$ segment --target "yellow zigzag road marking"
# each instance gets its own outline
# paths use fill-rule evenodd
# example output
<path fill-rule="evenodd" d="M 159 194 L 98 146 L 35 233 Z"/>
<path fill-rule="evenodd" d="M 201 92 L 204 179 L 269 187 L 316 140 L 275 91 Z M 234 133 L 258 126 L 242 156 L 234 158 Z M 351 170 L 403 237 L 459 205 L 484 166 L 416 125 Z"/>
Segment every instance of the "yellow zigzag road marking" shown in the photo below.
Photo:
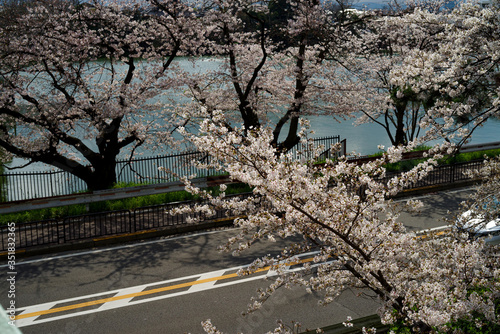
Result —
<path fill-rule="evenodd" d="M 102 304 L 113 301 L 142 296 L 153 294 L 161 292 L 183 288 L 214 281 L 237 277 L 237 273 L 234 273 L 210 278 L 164 287 L 158 288 L 150 290 L 133 293 L 86 302 L 41 311 L 17 315 L 15 318 L 17 320 L 60 312 L 81 308 L 96 305 Z M 286 264 L 288 266 L 312 261 L 313 258 L 306 259 Z M 272 267 L 268 266 L 255 271 L 255 273 L 267 271 Z"/>
<path fill-rule="evenodd" d="M 44 315 L 66 311 L 95 305 L 104 304 L 108 302 L 137 297 L 183 288 L 205 283 L 237 277 L 237 273 L 233 273 L 216 277 L 209 278 L 175 285 L 164 287 L 133 293 L 86 302 L 41 311 L 17 315 L 15 318 L 17 320 Z M 312 261 L 314 258 L 309 258 L 301 260 L 295 262 L 287 263 L 286 266 L 290 266 L 304 263 Z M 256 270 L 255 273 L 266 271 L 272 268 L 269 266 Z M 442 235 L 446 232 L 441 231 L 439 232 L 434 232 L 435 235 Z M 424 235 L 422 236 L 417 236 L 417 238 L 425 239 L 429 236 Z"/>

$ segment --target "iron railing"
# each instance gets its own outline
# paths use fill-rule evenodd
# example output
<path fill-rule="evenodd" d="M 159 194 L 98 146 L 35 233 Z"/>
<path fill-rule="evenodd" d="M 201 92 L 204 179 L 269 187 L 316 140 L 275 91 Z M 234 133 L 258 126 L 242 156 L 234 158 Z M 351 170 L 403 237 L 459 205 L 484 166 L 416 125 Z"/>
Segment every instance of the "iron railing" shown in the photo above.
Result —
<path fill-rule="evenodd" d="M 453 183 L 470 180 L 470 177 L 465 173 L 470 170 L 479 170 L 483 166 L 484 162 L 483 160 L 475 160 L 473 161 L 456 163 L 448 165 L 439 165 L 435 167 L 428 173 L 426 177 L 422 178 L 415 183 L 405 189 L 416 189 L 426 187 Z M 382 181 L 386 182 L 393 178 L 403 174 L 405 172 L 394 172 L 386 174 L 388 175 Z"/>
<path fill-rule="evenodd" d="M 74 194 L 74 193 L 86 191 L 86 183 L 69 172 L 58 170 L 54 171 L 29 172 L 13 173 L 6 173 L 0 174 L 0 180 L 2 180 L 2 185 L 0 188 L 0 199 L 6 202 L 39 198 Z M 201 176 L 207 176 L 214 175 L 216 171 L 210 170 L 198 170 L 192 165 L 191 161 L 202 159 L 205 155 L 199 152 L 188 152 L 179 154 L 122 160 L 118 160 L 116 168 L 117 174 L 117 182 L 130 183 L 159 183 L 170 182 L 178 180 L 174 175 L 178 175 L 185 176 L 197 173 Z M 168 174 L 159 170 L 159 166 L 173 172 Z"/>
<path fill-rule="evenodd" d="M 335 144 L 340 143 L 340 136 L 333 136 L 329 137 L 313 138 L 313 149 L 311 149 L 304 143 L 300 142 L 296 145 L 290 150 L 294 159 L 302 158 L 308 160 L 316 159 L 317 160 L 323 160 L 331 158 L 335 158 L 346 154 L 345 151 L 345 139 L 341 142 L 343 143 L 341 151 L 337 152 L 331 152 L 331 146 Z M 319 156 L 314 156 L 314 149 L 321 147 L 322 149 Z"/>
<path fill-rule="evenodd" d="M 183 205 L 193 206 L 197 204 L 203 204 L 203 201 L 186 201 L 138 208 L 133 210 L 123 210 L 94 213 L 57 219 L 46 220 L 16 224 L 14 230 L 6 225 L 0 227 L 0 251 L 6 251 L 13 246 L 11 242 L 15 242 L 15 249 L 19 249 L 42 245 L 61 244 L 89 239 L 137 232 L 154 229 L 188 225 L 188 216 L 197 222 L 192 224 L 202 224 L 208 220 L 224 218 L 232 214 L 224 210 L 218 210 L 215 215 L 208 218 L 199 213 L 183 213 L 173 214 L 170 210 Z M 250 193 L 227 196 L 229 200 L 235 196 L 242 198 L 252 195 Z"/>
<path fill-rule="evenodd" d="M 209 162 L 210 156 L 200 152 L 187 152 L 177 154 L 138 158 L 116 161 L 117 183 L 143 183 L 147 184 L 171 182 L 179 180 L 178 176 L 186 176 L 197 175 L 197 177 L 213 176 L 221 172 L 212 169 L 208 170 L 202 170 L 195 167 L 192 161 Z M 73 194 L 79 192 L 87 191 L 86 184 L 80 179 L 68 172 L 60 170 L 55 171 L 8 173 L 0 174 L 0 202 L 16 201 Z M 321 145 L 325 147 L 324 155 L 330 157 L 329 152 L 330 145 L 340 142 L 340 136 L 314 138 L 314 146 Z M 292 151 L 302 150 L 301 143 Z M 158 167 L 164 167 L 168 172 L 161 171 Z"/>

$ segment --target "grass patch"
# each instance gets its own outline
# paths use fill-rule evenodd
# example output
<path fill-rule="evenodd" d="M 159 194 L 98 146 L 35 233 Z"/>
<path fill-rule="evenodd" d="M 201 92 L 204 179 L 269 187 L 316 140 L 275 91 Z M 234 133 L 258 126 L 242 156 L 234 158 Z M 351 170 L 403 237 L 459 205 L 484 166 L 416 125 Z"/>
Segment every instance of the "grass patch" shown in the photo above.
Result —
<path fill-rule="evenodd" d="M 404 160 L 396 163 L 390 163 L 385 165 L 387 171 L 392 172 L 408 171 L 420 163 L 428 159 L 423 158 L 421 159 Z"/>
<path fill-rule="evenodd" d="M 492 149 L 490 150 L 478 151 L 463 153 L 461 153 L 453 157 L 447 158 L 442 161 L 440 161 L 440 163 L 447 164 L 461 162 L 465 162 L 484 159 L 485 156 L 489 158 L 492 158 L 497 156 L 500 155 L 500 149 Z"/>
<path fill-rule="evenodd" d="M 420 145 L 411 150 L 411 152 L 425 151 L 430 149 L 433 147 L 431 146 L 424 145 Z M 368 155 L 368 157 L 380 157 L 386 152 L 382 150 L 378 151 L 378 152 Z"/>

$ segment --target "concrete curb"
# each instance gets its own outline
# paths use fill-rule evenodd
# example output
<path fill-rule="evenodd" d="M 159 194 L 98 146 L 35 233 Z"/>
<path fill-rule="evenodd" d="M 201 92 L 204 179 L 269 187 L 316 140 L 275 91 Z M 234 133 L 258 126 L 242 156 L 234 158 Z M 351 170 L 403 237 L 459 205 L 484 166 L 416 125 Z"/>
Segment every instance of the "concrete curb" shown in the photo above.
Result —
<path fill-rule="evenodd" d="M 200 224 L 195 224 L 163 227 L 131 233 L 116 235 L 106 236 L 61 244 L 35 246 L 26 248 L 16 249 L 16 258 L 28 257 L 38 255 L 69 251 L 80 250 L 129 242 L 142 240 L 151 238 L 191 233 L 204 230 L 214 229 L 232 226 L 234 221 L 237 217 L 231 217 L 204 222 Z M 6 259 L 8 255 L 8 251 L 0 252 L 0 259 Z"/>

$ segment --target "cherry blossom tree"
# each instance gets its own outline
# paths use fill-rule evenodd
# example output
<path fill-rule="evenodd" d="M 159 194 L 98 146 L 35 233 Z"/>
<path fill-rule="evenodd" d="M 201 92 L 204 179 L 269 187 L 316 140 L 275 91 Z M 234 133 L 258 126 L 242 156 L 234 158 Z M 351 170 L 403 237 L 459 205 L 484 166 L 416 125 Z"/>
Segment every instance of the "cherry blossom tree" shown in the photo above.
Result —
<path fill-rule="evenodd" d="M 276 20 L 276 2 L 272 1 L 268 7 L 265 2 L 248 0 L 244 1 L 212 1 L 212 6 L 206 10 L 204 18 L 209 35 L 213 41 L 208 50 L 224 62 L 220 68 L 202 77 L 192 78 L 193 82 L 190 86 L 190 95 L 197 105 L 190 110 L 199 110 L 199 106 L 208 111 L 225 110 L 227 128 L 231 129 L 236 124 L 244 124 L 245 134 L 254 129 L 269 125 L 273 127 L 272 145 L 278 148 L 278 152 L 285 152 L 299 142 L 298 131 L 298 116 L 337 113 L 345 114 L 339 106 L 334 105 L 331 100 L 335 96 L 329 93 L 337 87 L 331 84 L 338 69 L 333 66 L 334 58 L 340 54 L 333 46 L 344 37 L 344 33 L 350 24 L 336 19 L 336 13 L 329 10 L 331 6 L 316 0 L 286 1 L 278 2 L 289 18 L 287 22 Z M 276 35 L 284 40 L 277 43 Z M 339 1 L 341 8 L 345 2 Z"/>
<path fill-rule="evenodd" d="M 444 29 L 441 24 L 437 21 L 423 25 L 410 25 L 394 24 L 392 20 L 373 16 L 366 24 L 366 29 L 360 32 L 346 47 L 353 51 L 349 57 L 345 57 L 343 63 L 346 68 L 344 82 L 347 89 L 341 93 L 341 97 L 355 106 L 351 107 L 362 115 L 355 120 L 358 124 L 372 122 L 382 126 L 386 132 L 392 145 L 406 145 L 420 136 L 420 121 L 425 116 L 425 111 L 435 98 L 433 92 L 424 91 L 418 92 L 406 87 L 402 87 L 391 83 L 391 74 L 401 63 L 403 58 L 411 53 L 435 48 L 439 41 L 432 37 L 440 30 Z"/>
<path fill-rule="evenodd" d="M 11 18 L 17 16 L 24 11 L 25 7 L 24 3 L 20 1 L 9 0 L 5 0 L 1 2 L 0 3 L 0 25 L 3 26 L 7 25 Z"/>
<path fill-rule="evenodd" d="M 500 276 L 497 259 L 482 240 L 472 240 L 457 230 L 444 237 L 428 235 L 424 238 L 406 229 L 398 216 L 402 209 L 418 210 L 420 203 L 411 199 L 404 205 L 394 203 L 390 199 L 408 185 L 424 177 L 437 164 L 433 158 L 396 177 L 386 177 L 384 164 L 400 160 L 404 148 L 389 148 L 382 158 L 368 163 L 358 164 L 341 159 L 317 166 L 305 159 L 297 161 L 287 154 L 277 155 L 274 147 L 269 144 L 273 136 L 272 129 L 261 127 L 246 135 L 243 128 L 230 130 L 223 125 L 224 116 L 219 112 L 213 112 L 202 125 L 201 134 L 190 138 L 200 150 L 211 154 L 215 159 L 211 167 L 221 168 L 229 172 L 232 179 L 252 185 L 255 197 L 249 199 L 224 201 L 224 194 L 215 197 L 188 184 L 187 189 L 211 199 L 213 206 L 229 210 L 236 215 L 247 215 L 234 223 L 240 228 L 238 235 L 230 239 L 222 249 L 239 253 L 251 247 L 258 240 L 290 239 L 290 244 L 277 256 L 269 255 L 255 260 L 249 268 L 240 271 L 244 275 L 268 266 L 279 276 L 267 289 L 260 290 L 250 305 L 250 311 L 259 307 L 279 288 L 302 284 L 308 291 L 323 292 L 322 304 L 331 302 L 347 287 L 368 288 L 378 297 L 382 305 L 378 312 L 385 323 L 401 322 L 417 331 L 446 330 L 450 323 L 459 319 L 477 320 L 475 315 L 482 315 L 484 321 L 497 322 L 494 301 L 499 298 Z M 298 260 L 294 257 L 305 252 L 316 252 L 313 264 L 303 264 L 302 270 L 287 271 L 288 264 Z M 308 135 L 303 130 L 299 135 L 307 147 Z M 205 206 L 197 209 L 210 214 L 214 208 Z M 208 332 L 217 332 L 209 322 L 204 325 Z M 302 121 L 303 128 L 307 127 L 306 121 Z"/>
<path fill-rule="evenodd" d="M 213 207 L 204 206 L 196 209 L 209 215 L 216 207 L 226 209 L 236 215 L 247 215 L 235 221 L 241 231 L 221 249 L 238 253 L 251 247 L 256 240 L 286 238 L 294 240 L 280 255 L 260 258 L 239 274 L 244 275 L 270 265 L 279 278 L 266 289 L 260 290 L 250 306 L 250 310 L 260 307 L 278 288 L 300 284 L 310 291 L 322 291 L 322 303 L 329 303 L 347 287 L 368 288 L 381 300 L 380 316 L 383 322 L 404 324 L 416 332 L 448 331 L 456 321 L 470 321 L 480 327 L 486 322 L 500 324 L 494 305 L 500 297 L 500 272 L 494 250 L 480 239 L 472 239 L 456 227 L 443 237 L 428 235 L 422 237 L 406 229 L 398 217 L 402 209 L 418 210 L 419 201 L 408 200 L 405 206 L 389 200 L 407 186 L 426 176 L 433 168 L 439 155 L 396 177 L 387 177 L 384 164 L 401 160 L 402 153 L 413 148 L 415 144 L 406 140 L 407 147 L 391 147 L 379 160 L 358 164 L 341 159 L 318 166 L 311 162 L 309 152 L 304 152 L 304 158 L 297 160 L 286 154 L 279 155 L 272 144 L 275 134 L 273 127 L 260 126 L 239 128 L 227 123 L 226 108 L 218 111 L 215 104 L 208 108 L 205 104 L 200 112 L 206 116 L 199 135 L 191 137 L 192 142 L 201 150 L 212 155 L 215 162 L 209 166 L 227 171 L 232 179 L 252 185 L 255 198 L 224 201 L 224 194 L 215 197 L 190 185 L 186 179 L 187 189 L 211 199 Z M 362 53 L 363 45 L 344 37 L 342 48 L 351 43 L 357 54 L 380 65 L 348 82 L 343 75 L 332 76 L 329 90 L 335 97 L 329 100 L 351 112 L 360 102 L 385 104 L 390 103 L 396 110 L 398 102 L 415 102 L 426 108 L 420 126 L 430 126 L 429 133 L 451 139 L 464 133 L 452 131 L 459 115 L 481 116 L 483 120 L 495 114 L 498 93 L 495 83 L 498 50 L 493 24 L 499 16 L 473 6 L 466 6 L 448 13 L 440 13 L 418 7 L 401 16 L 386 18 L 388 46 L 397 48 L 393 55 Z M 287 264 L 294 262 L 296 254 L 317 251 L 313 265 L 304 264 L 302 270 L 287 271 Z M 383 69 L 385 78 L 382 94 L 376 95 L 374 79 Z M 375 93 L 364 99 L 360 86 L 367 85 Z M 453 146 L 443 145 L 441 154 L 452 154 Z M 298 137 L 307 145 L 308 135 L 300 131 Z M 204 326 L 209 333 L 217 331 L 208 321 Z M 404 41 L 401 27 L 412 33 Z M 332 70 L 321 62 L 323 71 Z M 490 35 L 480 40 L 484 30 Z M 465 47 L 453 40 L 464 41 Z"/>
<path fill-rule="evenodd" d="M 185 121 L 173 113 L 166 94 L 182 83 L 175 67 L 175 57 L 196 52 L 199 30 L 192 8 L 180 2 L 156 1 L 131 4 L 104 2 L 84 2 L 80 5 L 56 1 L 42 0 L 29 7 L 26 14 L 15 18 L 0 30 L 0 146 L 13 155 L 24 158 L 30 162 L 42 162 L 68 171 L 86 182 L 89 190 L 103 189 L 111 186 L 116 180 L 116 159 L 125 148 L 132 155 L 136 148 L 154 139 L 163 140 L 163 145 L 169 145 L 170 132 Z"/>
<path fill-rule="evenodd" d="M 443 24 L 444 29 L 439 33 L 438 48 L 409 53 L 402 59 L 401 66 L 391 72 L 390 83 L 400 87 L 405 87 L 413 92 L 433 91 L 435 96 L 420 125 L 429 129 L 428 138 L 444 137 L 455 142 L 459 145 L 469 140 L 474 130 L 492 117 L 498 117 L 499 75 L 499 33 L 497 28 L 499 24 L 499 2 L 492 2 L 492 7 L 485 8 L 473 3 L 465 3 L 446 14 L 438 14 L 423 10 L 418 11 L 414 15 L 394 20 L 402 25 L 408 24 L 409 17 L 414 24 L 433 22 L 438 18 Z"/>
<path fill-rule="evenodd" d="M 382 126 L 386 132 L 392 145 L 405 145 L 424 134 L 420 125 L 428 109 L 432 107 L 441 93 L 432 87 L 414 89 L 405 81 L 393 81 L 394 73 L 400 74 L 405 59 L 415 59 L 416 55 L 436 51 L 445 35 L 448 18 L 445 1 L 415 1 L 405 2 L 404 6 L 397 1 L 392 3 L 392 10 L 388 10 L 383 13 L 363 12 L 352 14 L 351 17 L 363 16 L 363 24 L 357 26 L 351 37 L 344 43 L 343 48 L 350 51 L 340 61 L 346 69 L 342 78 L 336 83 L 343 86 L 338 98 L 356 114 L 358 124 L 371 122 Z"/>
<path fill-rule="evenodd" d="M 341 158 L 321 165 L 312 164 L 309 152 L 304 152 L 303 159 L 296 160 L 287 154 L 277 154 L 277 147 L 273 143 L 275 129 L 264 124 L 253 127 L 229 125 L 225 104 L 202 104 L 200 116 L 204 116 L 200 134 L 189 138 L 198 148 L 214 157 L 212 164 L 199 166 L 217 168 L 227 171 L 233 180 L 246 183 L 253 187 L 254 198 L 224 200 L 224 193 L 215 196 L 194 187 L 186 180 L 187 190 L 208 197 L 213 205 L 195 208 L 210 215 L 215 208 L 225 209 L 233 214 L 247 216 L 235 220 L 240 232 L 221 248 L 239 254 L 261 239 L 274 240 L 281 238 L 289 239 L 291 244 L 278 255 L 259 258 L 248 268 L 241 271 L 241 276 L 269 266 L 279 277 L 266 289 L 260 290 L 249 306 L 250 310 L 260 307 L 278 288 L 302 285 L 309 291 L 323 293 L 322 303 L 332 302 L 345 288 L 353 287 L 370 289 L 381 301 L 380 316 L 384 323 L 402 323 L 415 332 L 449 331 L 457 321 L 469 321 L 479 328 L 486 323 L 500 324 L 494 308 L 500 297 L 500 273 L 496 249 L 486 245 L 482 239 L 472 239 L 459 228 L 452 228 L 446 236 L 419 235 L 407 230 L 399 218 L 401 210 L 418 210 L 421 203 L 410 199 L 403 205 L 390 200 L 409 185 L 425 177 L 436 166 L 439 155 L 453 153 L 453 145 L 444 145 L 434 151 L 441 153 L 398 176 L 389 178 L 384 167 L 386 163 L 399 161 L 404 151 L 412 149 L 416 144 L 409 141 L 407 147 L 392 147 L 378 160 L 357 164 Z M 417 7 L 402 16 L 385 18 L 387 25 L 394 33 L 386 29 L 386 37 L 397 50 L 392 58 L 381 54 L 359 53 L 363 45 L 344 37 L 342 48 L 351 43 L 358 54 L 381 64 L 375 70 L 348 82 L 343 74 L 331 77 L 329 92 L 336 96 L 329 101 L 349 112 L 359 105 L 360 86 L 364 84 L 373 90 L 377 71 L 385 71 L 383 90 L 377 103 L 391 103 L 394 108 L 399 101 L 417 102 L 426 108 L 420 126 L 428 126 L 431 134 L 449 138 L 468 134 L 456 129 L 458 115 L 475 118 L 476 125 L 497 113 L 498 86 L 496 82 L 498 59 L 498 48 L 495 28 L 499 13 L 468 5 L 446 14 Z M 488 190 L 498 196 L 498 161 L 488 163 L 481 175 L 490 181 L 476 194 L 478 199 Z M 286 270 L 289 263 L 298 262 L 296 256 L 306 252 L 316 252 L 313 264 L 303 264 L 301 270 Z M 297 137 L 308 147 L 307 121 L 297 121 L 302 128 Z M 403 25 L 409 31 L 408 40 L 400 43 L 396 34 L 402 34 Z M 207 321 L 203 326 L 208 333 L 217 333 L 217 329 Z M 363 98 L 364 103 L 374 103 L 373 99 Z M 322 62 L 323 71 L 332 70 Z"/>
<path fill-rule="evenodd" d="M 403 5 L 396 1 L 392 3 L 393 11 L 384 12 L 384 16 L 366 16 L 364 24 L 343 48 L 352 50 L 351 57 L 344 57 L 343 63 L 347 70 L 343 79 L 345 89 L 339 98 L 353 105 L 351 109 L 360 111 L 363 115 L 356 121 L 360 123 L 371 122 L 379 124 L 385 129 L 393 145 L 403 145 L 420 137 L 422 141 L 440 138 L 456 141 L 459 146 L 468 140 L 473 130 L 497 113 L 498 79 L 498 40 L 497 21 L 498 5 L 486 8 L 471 4 L 464 4 L 451 10 L 445 1 L 424 1 L 407 1 Z"/>
<path fill-rule="evenodd" d="M 199 166 L 227 171 L 232 179 L 253 186 L 254 198 L 225 200 L 224 191 L 216 196 L 194 187 L 186 180 L 186 189 L 211 199 L 212 206 L 194 208 L 210 216 L 216 207 L 244 217 L 234 221 L 241 230 L 221 249 L 237 253 L 245 251 L 260 239 L 288 238 L 291 244 L 278 255 L 260 258 L 239 274 L 244 275 L 268 266 L 279 275 L 276 281 L 257 295 L 250 305 L 250 310 L 260 307 L 278 288 L 300 285 L 323 294 L 322 303 L 332 302 L 346 287 L 370 289 L 382 303 L 379 313 L 384 323 L 402 323 L 417 332 L 448 331 L 453 322 L 467 320 L 482 326 L 483 322 L 500 324 L 494 303 L 500 298 L 500 270 L 492 249 L 480 239 L 471 239 L 459 229 L 451 229 L 447 236 L 419 235 L 406 229 L 399 217 L 401 209 L 418 210 L 420 203 L 410 199 L 404 206 L 390 200 L 409 185 L 425 177 L 437 163 L 437 155 L 398 176 L 386 176 L 385 163 L 400 161 L 403 152 L 416 146 L 408 138 L 404 142 L 407 146 L 390 147 L 380 159 L 360 164 L 341 159 L 320 165 L 312 164 L 309 151 L 304 151 L 301 159 L 294 159 L 276 142 L 280 121 L 275 125 L 267 121 L 268 112 L 281 113 L 286 121 L 296 119 L 294 142 L 301 141 L 308 147 L 307 121 L 300 119 L 301 111 L 350 113 L 363 103 L 393 108 L 408 111 L 408 104 L 415 102 L 426 112 L 420 122 L 420 126 L 429 126 L 431 135 L 463 135 L 451 131 L 459 115 L 489 117 L 495 114 L 498 92 L 495 84 L 498 49 L 493 27 L 499 16 L 469 5 L 446 14 L 417 7 L 400 16 L 385 18 L 383 34 L 368 39 L 373 45 L 363 51 L 365 40 L 356 38 L 366 22 L 364 17 L 354 23 L 342 24 L 315 25 L 316 31 L 327 32 L 338 38 L 324 39 L 312 44 L 301 44 L 301 36 L 308 36 L 304 41 L 314 41 L 314 35 L 301 35 L 313 23 L 325 22 L 326 13 L 313 6 L 307 6 L 302 14 L 318 9 L 314 15 L 298 15 L 301 2 L 296 3 L 297 12 L 288 23 L 289 33 L 297 44 L 283 53 L 268 45 L 265 26 L 261 19 L 267 9 L 245 1 L 243 13 L 261 24 L 259 29 L 242 30 L 232 2 L 218 2 L 225 5 L 206 16 L 214 24 L 208 28 L 222 43 L 214 46 L 215 53 L 227 55 L 225 67 L 210 77 L 190 85 L 192 96 L 199 107 L 196 115 L 203 119 L 199 133 L 189 138 L 200 150 L 214 157 L 213 163 Z M 360 55 L 376 65 L 373 70 L 354 66 L 361 74 L 354 80 L 347 80 L 346 73 Z M 288 271 L 286 266 L 304 252 L 316 252 L 313 264 L 303 264 L 301 270 Z M 386 42 L 384 51 L 395 49 L 393 53 L 374 54 L 374 44 Z M 474 27 L 477 22 L 490 34 L 481 42 L 483 32 Z M 440 154 L 451 154 L 453 146 L 443 145 Z M 241 127 L 229 117 L 237 110 Z M 215 334 L 217 329 L 207 322 L 204 329 Z M 355 57 L 349 59 L 344 50 L 354 50 Z M 383 75 L 380 86 L 374 83 L 379 73 Z M 453 44 L 456 39 L 465 41 L 463 46 Z M 348 64 L 347 69 L 339 69 L 338 64 Z M 193 208 L 181 208 L 176 211 L 189 211 Z M 486 113 L 479 102 L 487 106 Z"/>
<path fill-rule="evenodd" d="M 388 2 L 388 13 L 392 14 L 397 13 L 404 13 L 402 12 L 410 13 L 417 9 L 422 9 L 433 13 L 437 13 L 449 10 L 458 4 L 452 0 L 392 0 Z"/>

